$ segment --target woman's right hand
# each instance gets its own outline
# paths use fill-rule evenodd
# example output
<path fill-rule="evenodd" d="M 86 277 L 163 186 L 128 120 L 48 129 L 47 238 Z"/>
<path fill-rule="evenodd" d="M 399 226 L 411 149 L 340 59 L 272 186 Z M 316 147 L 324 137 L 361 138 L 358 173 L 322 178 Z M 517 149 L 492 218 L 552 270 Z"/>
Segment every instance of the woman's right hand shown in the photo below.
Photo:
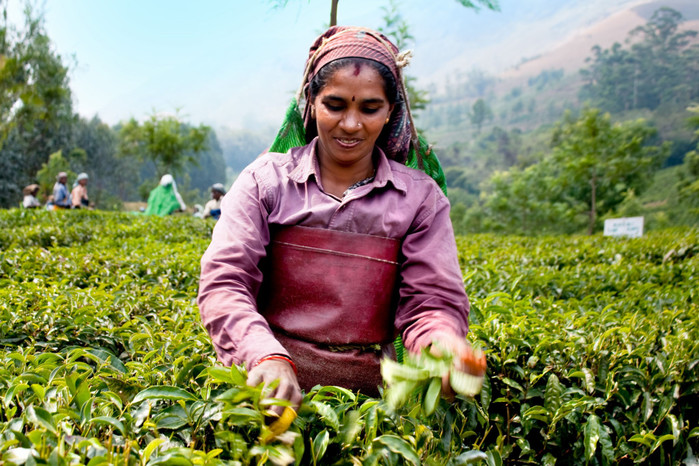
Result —
<path fill-rule="evenodd" d="M 269 395 L 269 397 L 282 399 L 290 401 L 294 410 L 298 410 L 303 398 L 296 375 L 291 365 L 286 361 L 279 359 L 269 359 L 263 361 L 248 372 L 247 384 L 250 386 L 256 386 L 263 382 L 267 386 L 276 380 L 280 380 L 277 386 Z M 284 406 L 274 406 L 270 409 L 280 417 L 284 409 Z"/>

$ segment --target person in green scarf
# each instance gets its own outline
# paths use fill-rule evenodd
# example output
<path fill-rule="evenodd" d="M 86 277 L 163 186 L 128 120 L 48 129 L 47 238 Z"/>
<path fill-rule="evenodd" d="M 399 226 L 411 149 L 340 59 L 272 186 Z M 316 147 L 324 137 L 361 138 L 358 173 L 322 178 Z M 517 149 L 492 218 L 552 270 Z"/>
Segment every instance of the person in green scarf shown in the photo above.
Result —
<path fill-rule="evenodd" d="M 165 174 L 161 179 L 159 185 L 150 192 L 147 203 L 147 207 L 144 213 L 148 215 L 166 216 L 178 211 L 185 211 L 186 206 L 177 190 L 176 184 L 174 178 L 169 174 Z"/>

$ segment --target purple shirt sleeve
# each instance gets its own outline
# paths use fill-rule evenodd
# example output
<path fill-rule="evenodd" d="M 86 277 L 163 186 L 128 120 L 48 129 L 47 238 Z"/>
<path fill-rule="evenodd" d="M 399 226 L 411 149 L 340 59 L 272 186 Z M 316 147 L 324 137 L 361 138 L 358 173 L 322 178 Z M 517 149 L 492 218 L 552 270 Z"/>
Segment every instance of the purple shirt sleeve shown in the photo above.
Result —
<path fill-rule="evenodd" d="M 430 199 L 416 218 L 412 228 L 403 241 L 400 294 L 395 322 L 396 328 L 402 331 L 404 346 L 409 350 L 415 352 L 432 343 L 432 335 L 438 332 L 451 333 L 458 336 L 465 336 L 468 331 L 469 304 L 463 285 L 463 278 L 458 261 L 458 253 L 449 214 L 449 204 L 441 192 L 435 192 L 434 199 Z"/>
<path fill-rule="evenodd" d="M 222 214 L 214 229 L 211 243 L 201 260 L 201 276 L 198 300 L 203 323 L 210 335 L 220 361 L 226 365 L 247 363 L 248 368 L 265 356 L 272 354 L 280 354 L 289 357 L 288 353 L 274 337 L 266 321 L 257 311 L 256 298 L 262 279 L 259 262 L 265 255 L 265 248 L 269 241 L 269 231 L 266 220 L 265 200 L 256 179 L 251 171 L 244 171 L 222 202 Z"/>

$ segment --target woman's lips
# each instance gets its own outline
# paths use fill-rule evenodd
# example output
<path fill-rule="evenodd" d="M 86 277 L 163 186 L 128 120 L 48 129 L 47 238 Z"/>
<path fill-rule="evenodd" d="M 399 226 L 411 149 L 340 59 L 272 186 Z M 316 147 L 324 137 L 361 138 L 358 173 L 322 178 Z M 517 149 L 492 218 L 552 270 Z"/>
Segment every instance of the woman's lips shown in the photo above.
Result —
<path fill-rule="evenodd" d="M 353 148 L 360 144 L 362 141 L 362 139 L 356 138 L 335 138 L 335 140 L 341 147 L 349 149 Z"/>

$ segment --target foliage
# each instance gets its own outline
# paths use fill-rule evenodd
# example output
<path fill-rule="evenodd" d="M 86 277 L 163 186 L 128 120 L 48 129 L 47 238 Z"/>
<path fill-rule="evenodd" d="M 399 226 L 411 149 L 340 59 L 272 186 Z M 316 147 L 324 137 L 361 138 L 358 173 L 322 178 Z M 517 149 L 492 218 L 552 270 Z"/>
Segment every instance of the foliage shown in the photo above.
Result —
<path fill-rule="evenodd" d="M 196 155 L 206 149 L 206 143 L 211 129 L 204 125 L 193 127 L 183 123 L 178 115 L 160 115 L 152 114 L 143 124 L 132 118 L 120 128 L 119 154 L 126 157 L 130 156 L 152 163 L 157 179 L 167 173 L 178 175 L 183 172 L 187 163 L 197 163 Z"/>
<path fill-rule="evenodd" d="M 642 121 L 629 122 L 624 124 L 612 124 L 609 114 L 602 115 L 599 110 L 587 108 L 576 120 L 569 113 L 553 133 L 553 163 L 556 168 L 553 183 L 561 187 L 563 199 L 584 203 L 589 214 L 588 234 L 593 234 L 599 214 L 612 210 L 623 201 L 625 193 L 631 190 L 642 190 L 653 171 L 659 167 L 662 161 L 667 155 L 667 149 L 648 145 L 655 131 Z"/>
<path fill-rule="evenodd" d="M 73 149 L 71 129 L 75 119 L 72 109 L 71 92 L 68 86 L 68 69 L 53 48 L 43 26 L 43 19 L 28 6 L 25 11 L 25 23 L 23 29 L 18 30 L 7 22 L 7 2 L 0 2 L 0 8 L 3 12 L 4 23 L 0 27 L 0 206 L 16 205 L 17 199 L 21 199 L 21 190 L 25 185 L 35 182 L 35 174 L 48 159 L 50 154 L 62 149 L 66 154 Z"/>
<path fill-rule="evenodd" d="M 492 119 L 493 116 L 491 108 L 487 104 L 481 97 L 475 101 L 472 108 L 472 112 L 470 116 L 471 123 L 476 127 L 476 131 L 479 133 L 484 122 L 488 119 Z"/>
<path fill-rule="evenodd" d="M 62 155 L 62 151 L 57 151 L 49 156 L 48 162 L 42 166 L 42 169 L 37 172 L 37 179 L 40 187 L 40 191 L 47 197 L 52 194 L 54 183 L 55 185 L 57 174 L 64 171 L 68 175 L 68 179 L 75 179 L 76 174 L 70 170 L 70 163 Z"/>
<path fill-rule="evenodd" d="M 587 84 L 581 90 L 583 99 L 591 99 L 593 104 L 607 110 L 616 112 L 640 108 L 656 109 L 663 104 L 683 104 L 699 98 L 699 44 L 692 44 L 691 39 L 697 36 L 697 31 L 687 30 L 679 32 L 678 27 L 682 20 L 682 13 L 667 7 L 662 7 L 656 11 L 648 22 L 630 32 L 629 39 L 630 47 L 625 48 L 617 42 L 609 49 L 604 50 L 598 46 L 593 48 L 594 56 L 589 67 L 582 72 Z"/>
<path fill-rule="evenodd" d="M 691 151 L 686 154 L 684 162 L 684 170 L 680 181 L 677 186 L 681 198 L 689 207 L 697 213 L 699 213 L 699 142 L 696 149 Z M 694 114 L 688 121 L 696 128 L 695 134 L 699 139 L 699 106 L 694 106 L 687 109 Z"/>
<path fill-rule="evenodd" d="M 539 239 L 482 235 L 457 238 L 465 285 L 471 300 L 471 340 L 484 342 L 489 366 L 481 394 L 474 399 L 458 397 L 452 405 L 441 399 L 428 417 L 417 404 L 393 409 L 383 401 L 336 387 L 317 387 L 308 393 L 289 432 L 265 441 L 269 431 L 265 418 L 269 405 L 260 387 L 245 387 L 243 370 L 216 366 L 212 345 L 200 322 L 195 302 L 201 255 L 210 238 L 212 224 L 183 215 L 158 218 L 91 211 L 29 211 L 17 209 L 0 212 L 0 456 L 5 464 L 291 464 L 514 464 L 677 464 L 699 449 L 699 335 L 696 278 L 699 261 L 699 230 L 664 230 L 635 240 L 600 237 L 548 237 Z"/>

